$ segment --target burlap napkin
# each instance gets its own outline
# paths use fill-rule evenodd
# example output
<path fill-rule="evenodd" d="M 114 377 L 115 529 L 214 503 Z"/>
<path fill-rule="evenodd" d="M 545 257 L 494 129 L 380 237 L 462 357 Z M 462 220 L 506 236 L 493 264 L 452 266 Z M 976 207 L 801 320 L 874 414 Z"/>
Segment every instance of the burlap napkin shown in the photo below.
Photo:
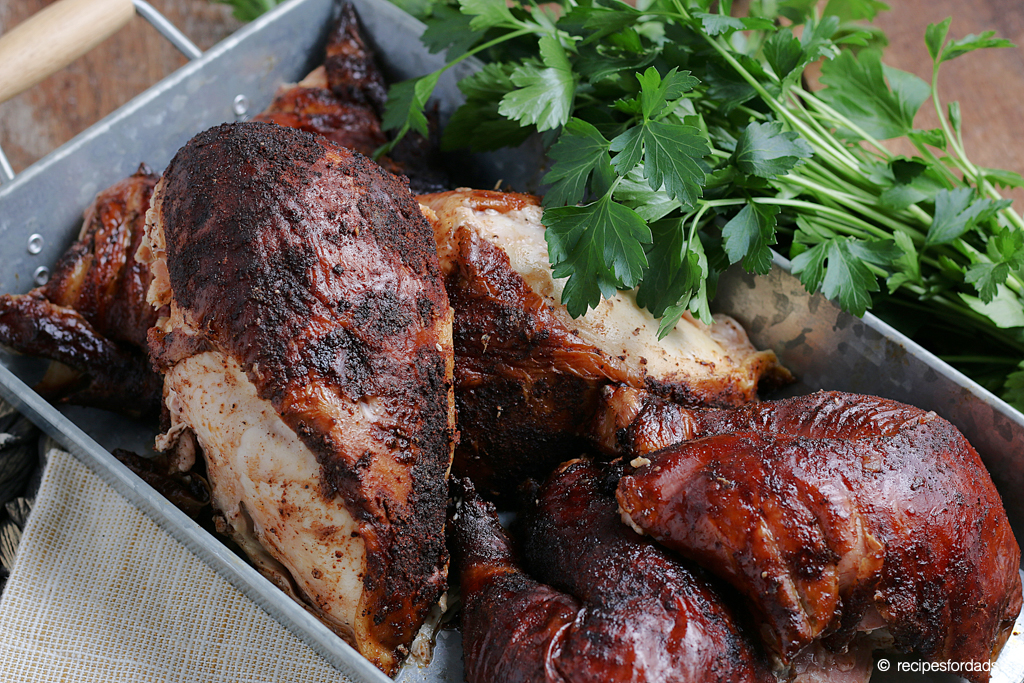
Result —
<path fill-rule="evenodd" d="M 0 680 L 5 683 L 71 681 L 106 683 L 126 681 L 240 683 L 260 681 L 344 682 L 348 680 L 114 491 L 68 453 L 53 450 L 19 548 L 15 565 L 0 603 Z"/>

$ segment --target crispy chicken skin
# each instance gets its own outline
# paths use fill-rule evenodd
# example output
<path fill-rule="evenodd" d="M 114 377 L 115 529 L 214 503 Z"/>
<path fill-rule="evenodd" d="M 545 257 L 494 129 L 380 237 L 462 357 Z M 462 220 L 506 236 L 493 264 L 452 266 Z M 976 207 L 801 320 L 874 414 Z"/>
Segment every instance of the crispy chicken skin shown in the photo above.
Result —
<path fill-rule="evenodd" d="M 154 323 L 158 315 L 145 301 L 151 278 L 148 267 L 135 259 L 135 252 L 143 238 L 145 217 L 157 178 L 142 167 L 137 173 L 101 192 L 87 210 L 78 240 L 61 256 L 48 283 L 24 295 L 0 295 L 0 343 L 22 353 L 50 358 L 56 362 L 37 389 L 49 399 L 105 408 L 136 417 L 158 413 L 160 402 L 160 377 L 150 369 L 145 353 L 147 329 Z"/>
<path fill-rule="evenodd" d="M 774 681 L 766 662 L 739 627 L 717 591 L 699 570 L 691 570 L 621 523 L 613 495 L 615 484 L 588 461 L 579 460 L 563 464 L 540 490 L 537 501 L 522 520 L 523 558 L 530 577 L 516 567 L 505 536 L 489 508 L 470 495 L 464 501 L 453 524 L 455 554 L 462 569 L 463 627 L 469 683 L 521 681 L 696 683 L 700 681 Z"/>
<path fill-rule="evenodd" d="M 153 358 L 166 372 L 165 395 L 174 431 L 191 427 L 206 455 L 215 504 L 231 531 L 265 571 L 282 581 L 271 560 L 284 566 L 302 599 L 382 670 L 390 674 L 446 584 L 447 558 L 444 543 L 446 482 L 454 441 L 451 318 L 430 229 L 405 185 L 368 159 L 308 133 L 256 122 L 215 127 L 197 136 L 177 153 L 156 190 L 143 251 L 156 276 L 149 298 L 156 307 L 170 304 L 170 315 L 149 333 Z"/>
<path fill-rule="evenodd" d="M 617 494 L 624 520 L 733 584 L 747 597 L 762 621 L 762 635 L 784 664 L 817 640 L 840 652 L 858 632 L 886 626 L 899 650 L 915 650 L 926 659 L 987 662 L 999 653 L 1021 608 L 1020 553 L 996 490 L 976 452 L 953 425 L 931 413 L 886 399 L 833 392 L 821 392 L 808 396 L 689 416 L 698 427 L 681 427 L 699 437 L 632 460 L 637 471 L 620 479 Z M 979 672 L 972 680 L 987 681 L 988 672 Z"/>
<path fill-rule="evenodd" d="M 722 315 L 710 328 L 686 316 L 663 342 L 657 339 L 658 322 L 637 306 L 631 294 L 623 292 L 577 320 L 572 319 L 559 301 L 564 281 L 552 279 L 538 198 L 528 195 L 466 189 L 418 197 L 433 220 L 441 265 L 455 313 L 456 395 L 463 435 L 456 457 L 456 470 L 470 476 L 486 495 L 506 494 L 527 476 L 542 477 L 558 463 L 586 446 L 591 424 L 605 385 L 635 386 L 684 404 L 736 405 L 755 399 L 758 382 L 784 381 L 789 376 L 770 352 L 757 352 L 734 320 Z"/>

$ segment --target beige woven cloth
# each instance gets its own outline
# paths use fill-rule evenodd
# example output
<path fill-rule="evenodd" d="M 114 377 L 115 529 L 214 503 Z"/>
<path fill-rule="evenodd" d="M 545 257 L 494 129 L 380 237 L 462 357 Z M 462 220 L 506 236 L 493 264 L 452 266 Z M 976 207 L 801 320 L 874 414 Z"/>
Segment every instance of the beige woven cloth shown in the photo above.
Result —
<path fill-rule="evenodd" d="M 104 683 L 137 682 L 241 683 L 270 681 L 323 683 L 348 682 L 341 674 L 178 543 L 68 453 L 52 450 L 38 496 L 20 545 L 17 560 L 0 604 L 0 681 L 6 683 L 71 681 Z"/>

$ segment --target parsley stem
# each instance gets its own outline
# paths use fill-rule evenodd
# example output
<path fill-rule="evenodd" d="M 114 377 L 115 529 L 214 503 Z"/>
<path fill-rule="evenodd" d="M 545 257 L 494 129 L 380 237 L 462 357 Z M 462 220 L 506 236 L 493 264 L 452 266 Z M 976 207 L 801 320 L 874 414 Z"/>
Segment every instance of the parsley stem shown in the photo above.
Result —
<path fill-rule="evenodd" d="M 930 227 L 934 219 L 926 212 L 915 204 L 908 207 L 907 211 L 910 213 L 926 228 Z"/>
<path fill-rule="evenodd" d="M 794 199 L 786 199 L 771 197 L 760 197 L 750 200 L 754 203 L 783 206 L 807 210 L 812 213 L 818 213 L 844 220 L 873 234 L 885 238 L 891 237 L 885 231 L 861 219 L 840 210 L 817 203 Z"/>
<path fill-rule="evenodd" d="M 938 91 L 938 78 L 940 62 L 936 62 L 933 67 L 932 81 L 931 86 L 931 98 L 941 126 L 946 136 L 949 145 L 955 153 L 954 160 L 963 162 L 961 168 L 964 170 L 965 174 L 971 176 L 977 186 L 977 178 L 978 170 L 967 161 L 965 152 L 959 144 L 942 109 Z"/>
<path fill-rule="evenodd" d="M 485 43 L 479 45 L 464 53 L 444 66 L 438 73 L 443 73 L 452 67 L 471 56 L 502 43 L 524 35 L 528 35 L 536 32 L 535 28 L 528 27 L 519 29 L 493 39 Z"/>
<path fill-rule="evenodd" d="M 876 185 L 866 178 L 862 176 L 850 179 L 844 179 L 812 158 L 808 160 L 802 165 L 794 169 L 790 173 L 810 173 L 816 176 L 820 182 L 841 187 L 852 193 L 858 194 L 866 201 L 876 201 L 879 191 Z"/>
<path fill-rule="evenodd" d="M 816 152 L 824 156 L 832 158 L 837 165 L 841 166 L 845 163 L 851 170 L 856 171 L 858 167 L 842 157 L 843 152 L 849 154 L 844 150 L 837 152 L 837 146 L 829 144 L 828 140 L 823 138 L 812 128 L 808 126 L 797 116 L 768 92 L 761 83 L 748 72 L 733 56 L 727 48 L 722 46 L 719 40 L 702 33 L 707 43 L 721 55 L 737 73 L 743 79 L 753 88 L 767 105 L 809 141 L 817 147 Z"/>
<path fill-rule="evenodd" d="M 867 133 L 859 126 L 837 112 L 809 91 L 804 90 L 798 86 L 794 86 L 792 90 L 808 103 L 815 110 L 825 115 L 833 122 L 853 132 L 878 150 L 886 160 L 893 159 L 893 153 L 872 136 Z"/>
<path fill-rule="evenodd" d="M 732 206 L 741 205 L 747 203 L 747 199 L 731 199 L 709 200 L 699 200 L 699 202 L 702 206 L 711 207 Z"/>
<path fill-rule="evenodd" d="M 919 232 L 884 215 L 862 204 L 854 198 L 830 188 L 819 185 L 795 175 L 791 174 L 778 180 L 799 185 L 820 194 L 818 196 L 819 200 L 830 200 L 851 209 L 896 231 L 904 231 L 922 240 L 923 236 Z M 883 230 L 875 228 L 876 234 L 884 238 L 888 238 L 892 236 Z"/>
<path fill-rule="evenodd" d="M 890 301 L 908 308 L 924 312 L 932 316 L 936 314 L 935 307 L 943 308 L 956 317 L 958 326 L 966 325 L 972 327 L 977 331 L 1024 354 L 1024 342 L 996 327 L 991 319 L 974 311 L 964 304 L 952 301 L 942 295 L 932 296 L 923 287 L 908 283 L 900 286 L 917 296 L 916 300 L 905 299 L 900 297 L 893 297 Z M 926 300 L 928 305 L 923 304 Z"/>
<path fill-rule="evenodd" d="M 823 139 L 835 139 L 832 133 L 825 128 L 806 108 L 799 98 L 792 98 L 793 106 L 798 107 L 806 116 L 808 123 L 818 131 Z M 860 161 L 852 155 L 846 147 L 838 143 L 835 146 L 835 150 L 844 156 L 851 167 L 859 167 Z"/>
<path fill-rule="evenodd" d="M 911 139 L 911 141 L 927 160 L 931 162 L 933 167 L 942 171 L 941 177 L 945 180 L 949 188 L 952 189 L 962 185 L 962 180 L 952 173 L 949 169 L 934 153 L 921 143 L 916 140 Z"/>

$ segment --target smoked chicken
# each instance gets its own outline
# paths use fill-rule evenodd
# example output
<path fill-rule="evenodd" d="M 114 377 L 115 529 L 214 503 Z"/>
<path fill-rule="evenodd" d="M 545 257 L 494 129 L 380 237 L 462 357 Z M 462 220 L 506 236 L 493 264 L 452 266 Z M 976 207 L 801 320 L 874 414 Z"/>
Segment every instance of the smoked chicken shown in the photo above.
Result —
<path fill-rule="evenodd" d="M 362 35 L 354 8 L 348 1 L 339 4 L 340 16 L 328 38 L 325 62 L 297 84 L 283 88 L 266 110 L 253 120 L 271 122 L 321 135 L 343 146 L 369 156 L 389 141 L 381 122 L 387 98 L 387 86 L 373 54 Z M 436 142 L 417 134 L 406 135 L 390 154 L 377 160 L 385 169 L 399 176 L 408 178 L 413 192 L 430 192 L 449 188 L 446 175 L 440 168 Z"/>
<path fill-rule="evenodd" d="M 155 191 L 141 255 L 152 265 L 151 304 L 170 309 L 150 333 L 151 354 L 165 375 L 164 399 L 172 420 L 165 447 L 189 430 L 202 448 L 221 528 L 232 536 L 264 573 L 302 602 L 383 671 L 391 674 L 446 585 L 447 559 L 444 540 L 447 477 L 455 436 L 452 370 L 451 317 L 430 228 L 405 185 L 368 159 L 317 136 L 272 124 L 250 123 L 218 126 L 198 135 L 176 154 Z"/>
<path fill-rule="evenodd" d="M 146 352 L 146 333 L 158 315 L 144 300 L 152 278 L 147 265 L 138 262 L 134 255 L 143 237 L 145 218 L 158 177 L 143 169 L 100 193 L 87 210 L 77 241 L 61 256 L 48 283 L 23 295 L 0 295 L 0 344 L 20 352 L 54 360 L 37 390 L 48 399 L 104 408 L 135 417 L 157 414 L 160 403 L 160 378 L 150 367 Z"/>
<path fill-rule="evenodd" d="M 433 219 L 441 266 L 455 314 L 456 396 L 462 437 L 456 456 L 455 470 L 469 476 L 486 495 L 506 494 L 527 477 L 542 478 L 558 463 L 586 446 L 604 386 L 624 385 L 643 389 L 686 405 L 736 406 L 756 398 L 758 383 L 785 382 L 789 375 L 770 351 L 756 351 L 739 325 L 727 316 L 719 316 L 710 328 L 687 315 L 661 342 L 657 337 L 658 321 L 637 305 L 631 292 L 620 292 L 579 319 L 573 319 L 559 300 L 564 281 L 552 278 L 538 198 L 527 195 L 476 190 L 462 190 L 418 197 Z"/>
<path fill-rule="evenodd" d="M 481 502 L 468 484 L 451 522 L 453 556 L 461 578 L 465 667 L 468 683 L 532 683 L 540 681 L 572 683 L 618 683 L 655 681 L 670 683 L 746 681 L 767 683 L 774 680 L 763 656 L 738 624 L 714 585 L 700 571 L 681 564 L 652 542 L 635 534 L 619 520 L 614 496 L 614 479 L 607 480 L 592 462 L 577 460 L 562 465 L 537 495 L 537 501 L 523 521 L 523 555 L 529 575 L 516 564 L 509 541 L 489 504 Z"/>
<path fill-rule="evenodd" d="M 785 665 L 816 642 L 840 653 L 858 633 L 886 627 L 898 650 L 914 650 L 929 661 L 989 662 L 998 654 L 1021 610 L 1020 552 L 996 490 L 976 451 L 951 424 L 932 413 L 886 399 L 821 391 L 813 395 L 726 410 L 688 411 L 661 403 L 660 427 L 648 411 L 646 435 L 663 438 L 674 430 L 688 440 L 653 452 L 642 449 L 631 462 L 636 471 L 621 478 L 616 495 L 625 521 L 731 583 L 745 595 L 760 620 L 766 644 Z M 988 680 L 986 671 L 971 674 L 976 682 Z"/>

